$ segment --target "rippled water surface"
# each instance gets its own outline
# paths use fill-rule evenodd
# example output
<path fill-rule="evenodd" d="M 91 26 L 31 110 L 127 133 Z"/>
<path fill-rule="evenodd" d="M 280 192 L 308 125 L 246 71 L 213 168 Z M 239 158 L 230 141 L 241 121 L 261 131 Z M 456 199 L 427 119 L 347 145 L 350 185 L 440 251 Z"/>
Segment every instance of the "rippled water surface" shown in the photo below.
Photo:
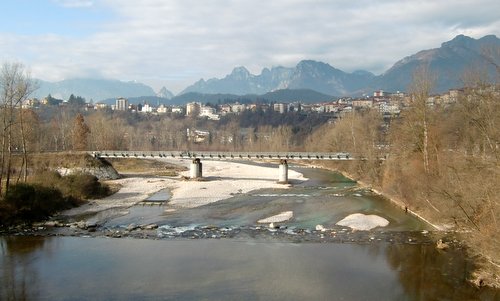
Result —
<path fill-rule="evenodd" d="M 300 169 L 310 180 L 294 186 L 290 189 L 266 189 L 254 191 L 248 194 L 235 194 L 232 198 L 197 208 L 179 208 L 170 206 L 168 202 L 161 206 L 156 206 L 146 203 L 129 209 L 129 214 L 108 221 L 105 226 L 111 228 L 118 228 L 132 223 L 141 224 L 153 223 L 175 227 L 186 227 L 203 225 L 228 226 L 243 226 L 256 225 L 258 220 L 272 216 L 284 211 L 293 211 L 294 218 L 282 224 L 288 227 L 295 227 L 309 229 L 314 229 L 318 223 L 328 228 L 333 226 L 339 221 L 348 215 L 354 213 L 375 214 L 383 217 L 391 223 L 383 230 L 424 230 L 430 228 L 412 216 L 404 213 L 404 211 L 366 189 L 359 188 L 356 183 L 338 174 L 318 169 Z"/>
<path fill-rule="evenodd" d="M 493 292 L 479 292 L 465 283 L 464 274 L 468 267 L 461 254 L 455 253 L 440 254 L 430 245 L 352 244 L 290 243 L 203 239 L 199 240 L 159 240 L 59 237 L 55 238 L 12 237 L 0 239 L 2 249 L 0 299 L 5 300 L 481 300 L 494 300 Z"/>

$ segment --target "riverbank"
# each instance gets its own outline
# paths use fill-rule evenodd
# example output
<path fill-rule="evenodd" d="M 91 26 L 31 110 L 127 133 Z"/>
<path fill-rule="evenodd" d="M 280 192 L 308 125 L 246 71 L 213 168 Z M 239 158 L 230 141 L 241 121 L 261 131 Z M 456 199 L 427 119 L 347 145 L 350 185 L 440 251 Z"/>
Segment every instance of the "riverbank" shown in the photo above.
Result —
<path fill-rule="evenodd" d="M 478 287 L 485 286 L 489 286 L 499 290 L 500 286 L 500 270 L 499 259 L 492 258 L 481 251 L 481 247 L 474 243 L 473 234 L 468 229 L 455 229 L 456 225 L 450 222 L 445 222 L 439 223 L 431 220 L 420 213 L 410 209 L 408 203 L 374 186 L 361 180 L 357 177 L 344 170 L 334 167 L 324 161 L 315 162 L 307 164 L 316 168 L 321 168 L 340 173 L 345 177 L 357 182 L 359 186 L 371 190 L 372 192 L 381 196 L 402 210 L 416 217 L 431 226 L 435 229 L 436 240 L 441 239 L 447 233 L 454 233 L 457 238 L 467 247 L 469 258 L 477 264 L 478 268 L 471 276 L 470 282 Z"/>

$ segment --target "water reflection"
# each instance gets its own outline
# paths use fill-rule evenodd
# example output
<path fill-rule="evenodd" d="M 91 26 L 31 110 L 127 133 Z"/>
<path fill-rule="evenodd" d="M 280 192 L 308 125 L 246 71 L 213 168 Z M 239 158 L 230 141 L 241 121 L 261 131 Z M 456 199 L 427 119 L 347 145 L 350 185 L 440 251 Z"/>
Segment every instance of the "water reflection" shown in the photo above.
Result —
<path fill-rule="evenodd" d="M 0 239 L 2 249 L 1 300 L 51 300 L 55 299 L 84 300 L 126 300 L 149 299 L 176 300 L 405 300 L 495 300 L 495 291 L 477 290 L 465 283 L 465 276 L 471 266 L 465 261 L 461 251 L 437 252 L 431 245 L 394 245 L 382 243 L 365 244 L 275 243 L 260 243 L 256 241 L 214 240 L 164 240 L 160 241 L 132 239 L 77 238 L 65 237 L 61 238 L 8 237 Z"/>
<path fill-rule="evenodd" d="M 40 298 L 36 288 L 38 284 L 39 272 L 36 267 L 37 256 L 35 255 L 37 251 L 43 248 L 50 239 L 43 238 L 7 237 L 0 239 L 0 243 L 1 257 L 0 261 L 1 281 L 1 300 L 36 300 Z M 45 254 L 43 255 L 49 255 L 50 251 Z"/>
<path fill-rule="evenodd" d="M 385 250 L 388 263 L 392 268 L 398 272 L 398 276 L 399 282 L 403 285 L 405 292 L 410 295 L 416 300 L 497 300 L 500 296 L 500 292 L 490 289 L 478 289 L 470 285 L 467 281 L 467 277 L 474 268 L 473 264 L 469 260 L 465 259 L 465 255 L 463 250 L 452 249 L 445 252 L 438 250 L 431 245 L 415 245 L 411 247 L 404 245 L 388 245 Z"/>

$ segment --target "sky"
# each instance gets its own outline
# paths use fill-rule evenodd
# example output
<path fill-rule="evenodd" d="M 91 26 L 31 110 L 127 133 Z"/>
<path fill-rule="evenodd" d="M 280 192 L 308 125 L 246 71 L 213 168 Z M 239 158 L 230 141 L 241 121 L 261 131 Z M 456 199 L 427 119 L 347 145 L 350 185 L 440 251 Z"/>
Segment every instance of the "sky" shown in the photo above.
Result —
<path fill-rule="evenodd" d="M 429 0 L 417 1 L 371 0 L 120 0 L 0 0 L 0 62 L 21 62 L 34 78 L 51 81 L 73 78 L 106 78 L 139 82 L 149 85 L 157 91 L 163 86 L 175 93 L 181 92 L 184 88 L 200 79 L 221 78 L 230 73 L 234 67 L 244 66 L 253 74 L 259 74 L 263 69 L 277 66 L 294 67 L 302 60 L 308 59 L 320 61 L 347 72 L 363 69 L 380 75 L 398 60 L 422 50 L 436 48 L 460 34 L 476 38 L 491 34 L 500 37 L 500 0 L 455 0 L 451 1 Z"/>

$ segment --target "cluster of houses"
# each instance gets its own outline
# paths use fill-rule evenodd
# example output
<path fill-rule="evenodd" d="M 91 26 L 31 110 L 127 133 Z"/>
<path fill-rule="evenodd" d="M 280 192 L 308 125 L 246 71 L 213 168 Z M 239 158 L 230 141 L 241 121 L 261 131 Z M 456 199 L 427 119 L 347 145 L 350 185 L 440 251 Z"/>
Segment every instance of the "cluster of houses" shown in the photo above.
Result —
<path fill-rule="evenodd" d="M 346 97 L 326 102 L 310 104 L 306 104 L 301 102 L 279 103 L 254 103 L 250 104 L 232 103 L 227 103 L 215 105 L 206 105 L 200 102 L 194 101 L 189 103 L 184 106 L 160 104 L 156 106 L 146 102 L 139 104 L 130 104 L 128 99 L 120 97 L 116 99 L 115 104 L 109 105 L 104 103 L 86 104 L 87 110 L 92 110 L 108 109 L 120 111 L 133 111 L 142 113 L 159 114 L 164 114 L 169 113 L 192 117 L 207 118 L 210 120 L 220 120 L 221 116 L 229 114 L 238 114 L 247 110 L 255 110 L 260 109 L 264 111 L 273 110 L 280 113 L 295 112 L 340 115 L 354 111 L 368 108 L 377 109 L 381 114 L 393 116 L 397 115 L 403 110 L 411 105 L 411 100 L 410 96 L 402 92 L 389 92 L 378 90 L 372 94 L 359 98 Z M 456 102 L 462 90 L 455 89 L 443 94 L 430 96 L 427 101 L 429 106 Z M 33 100 L 29 100 L 22 106 L 27 107 L 31 107 L 36 104 Z M 43 99 L 37 104 L 44 104 Z"/>
<path fill-rule="evenodd" d="M 147 103 L 136 105 L 129 104 L 126 98 L 118 98 L 115 105 L 111 106 L 112 110 L 133 111 L 145 113 L 161 114 L 168 113 L 178 114 L 193 117 L 207 118 L 211 120 L 218 120 L 223 116 L 230 114 L 238 114 L 247 110 L 272 110 L 280 113 L 295 112 L 311 113 L 342 114 L 362 109 L 377 109 L 381 114 L 394 116 L 399 114 L 403 110 L 411 105 L 411 98 L 408 94 L 401 92 L 389 92 L 378 90 L 370 96 L 366 96 L 359 98 L 354 98 L 348 97 L 320 103 L 308 104 L 302 103 L 297 101 L 288 103 L 255 103 L 249 104 L 231 103 L 219 104 L 215 106 L 211 105 L 206 105 L 200 102 L 194 101 L 189 103 L 184 106 L 168 106 L 163 104 L 156 106 Z M 456 102 L 462 90 L 454 89 L 440 95 L 433 95 L 428 98 L 427 103 L 430 106 L 441 104 L 448 104 Z M 96 104 L 95 109 L 109 108 L 110 106 L 101 104 Z"/>

